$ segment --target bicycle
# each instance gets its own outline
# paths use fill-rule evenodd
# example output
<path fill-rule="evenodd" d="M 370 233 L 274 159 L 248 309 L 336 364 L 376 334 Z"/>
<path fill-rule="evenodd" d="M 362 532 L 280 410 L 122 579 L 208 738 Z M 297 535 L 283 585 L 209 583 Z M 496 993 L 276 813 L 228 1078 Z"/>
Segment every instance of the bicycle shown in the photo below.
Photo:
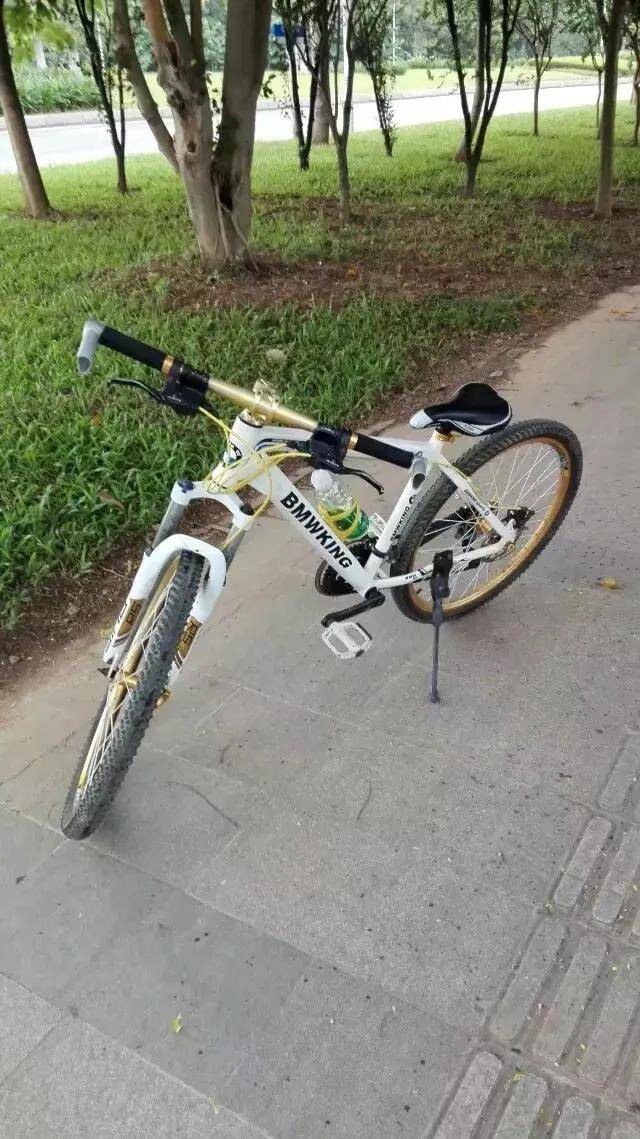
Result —
<path fill-rule="evenodd" d="M 496 596 L 525 570 L 558 530 L 578 491 L 582 467 L 581 443 L 567 426 L 540 418 L 511 425 L 512 408 L 489 384 L 466 383 L 450 401 L 419 410 L 410 420 L 411 427 L 433 431 L 427 440 L 371 437 L 347 428 L 324 425 L 281 404 L 275 393 L 259 381 L 251 392 L 216 378 L 93 319 L 86 321 L 77 357 L 80 375 L 89 373 L 99 344 L 160 372 L 166 382 L 161 390 L 136 379 L 118 378 L 110 381 L 140 390 L 159 404 L 182 414 L 207 416 L 227 437 L 222 459 L 202 481 L 178 480 L 151 546 L 146 550 L 102 655 L 109 684 L 72 779 L 60 822 L 64 834 L 77 840 L 89 836 L 101 822 L 119 788 L 154 713 L 172 691 L 199 632 L 212 613 L 242 539 L 269 502 L 321 556 L 315 587 L 327 596 L 358 595 L 355 604 L 326 615 L 323 642 L 340 659 L 355 659 L 370 647 L 371 635 L 353 618 L 382 604 L 390 593 L 404 616 L 435 625 L 432 699 L 436 699 L 438 633 L 443 620 L 460 618 Z M 345 473 L 364 479 L 382 493 L 384 488 L 365 470 L 344 466 L 349 453 L 363 455 L 405 469 L 408 478 L 386 522 L 378 517 L 365 537 L 350 543 L 281 468 L 289 460 L 304 461 L 338 478 Z M 228 535 L 219 547 L 178 531 L 186 509 L 198 498 L 223 504 L 231 516 Z M 210 393 L 242 408 L 231 428 L 218 419 L 206 399 Z M 456 434 L 479 438 L 455 465 L 443 453 Z M 256 508 L 242 498 L 240 491 L 251 488 L 263 497 Z M 440 474 L 434 483 L 427 480 L 431 470 Z"/>

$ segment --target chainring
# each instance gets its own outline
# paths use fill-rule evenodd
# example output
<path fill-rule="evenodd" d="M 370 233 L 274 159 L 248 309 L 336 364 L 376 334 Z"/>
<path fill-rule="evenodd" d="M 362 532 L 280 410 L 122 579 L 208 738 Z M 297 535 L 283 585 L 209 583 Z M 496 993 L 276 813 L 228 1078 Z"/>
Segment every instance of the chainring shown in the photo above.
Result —
<path fill-rule="evenodd" d="M 343 578 L 339 574 L 333 566 L 322 560 L 317 569 L 314 583 L 317 591 L 321 594 L 327 596 L 340 596 L 355 593 L 353 587 Z M 366 537 L 349 545 L 349 550 L 361 565 L 365 564 L 375 544 L 375 538 Z"/>

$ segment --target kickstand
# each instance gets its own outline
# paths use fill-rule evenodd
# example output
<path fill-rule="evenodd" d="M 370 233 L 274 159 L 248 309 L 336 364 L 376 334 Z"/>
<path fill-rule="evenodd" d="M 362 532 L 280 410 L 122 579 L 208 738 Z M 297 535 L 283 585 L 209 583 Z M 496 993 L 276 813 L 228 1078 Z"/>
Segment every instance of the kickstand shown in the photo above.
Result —
<path fill-rule="evenodd" d="M 433 601 L 432 622 L 434 632 L 433 639 L 433 650 L 432 679 L 430 697 L 430 703 L 439 703 L 438 678 L 440 628 L 444 619 L 442 601 L 450 595 L 449 576 L 453 563 L 453 555 L 452 550 L 436 552 L 433 559 L 433 570 L 430 582 L 431 593 Z"/>

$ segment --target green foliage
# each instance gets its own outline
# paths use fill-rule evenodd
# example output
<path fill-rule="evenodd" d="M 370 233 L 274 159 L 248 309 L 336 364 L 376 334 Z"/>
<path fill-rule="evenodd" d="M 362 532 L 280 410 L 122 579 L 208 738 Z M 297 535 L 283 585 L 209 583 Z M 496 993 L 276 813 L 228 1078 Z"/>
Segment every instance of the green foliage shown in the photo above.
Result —
<path fill-rule="evenodd" d="M 63 111 L 98 107 L 100 103 L 99 96 L 92 78 L 80 72 L 62 68 L 49 69 L 46 73 L 34 67 L 20 66 L 15 69 L 15 76 L 24 113 Z"/>
<path fill-rule="evenodd" d="M 83 320 L 92 314 L 244 385 L 266 369 L 265 349 L 282 346 L 288 351 L 280 385 L 287 400 L 331 422 L 365 417 L 382 396 L 420 379 L 423 358 L 436 368 L 459 342 L 490 330 L 516 327 L 528 298 L 544 281 L 565 279 L 568 290 L 596 262 L 607 239 L 592 222 L 561 224 L 539 216 L 531 199 L 590 201 L 596 172 L 597 150 L 590 112 L 546 114 L 546 135 L 534 145 L 519 119 L 497 120 L 490 136 L 480 198 L 471 204 L 457 197 L 460 172 L 450 156 L 458 136 L 457 124 L 400 131 L 393 162 L 382 161 L 377 134 L 352 139 L 353 189 L 360 222 L 343 233 L 334 225 L 335 161 L 329 149 L 319 151 L 308 175 L 299 176 L 293 142 L 257 145 L 253 183 L 256 191 L 255 248 L 284 258 L 352 261 L 414 256 L 450 272 L 477 275 L 477 296 L 466 297 L 436 285 L 430 294 L 361 296 L 339 309 L 320 302 L 302 315 L 291 308 L 175 311 L 165 306 L 174 278 L 192 273 L 193 238 L 178 181 L 160 157 L 131 158 L 130 179 L 136 192 L 123 199 L 112 191 L 112 162 L 44 171 L 47 187 L 62 213 L 58 220 L 35 224 L 23 218 L 17 178 L 0 176 L 0 334 L 4 363 L 0 408 L 0 622 L 11 623 L 42 581 L 62 572 L 83 573 L 120 539 L 147 531 L 163 507 L 172 481 L 185 472 L 198 476 L 217 456 L 220 442 L 203 421 L 184 420 L 105 384 L 121 367 L 117 357 L 99 352 L 94 375 L 80 379 L 75 372 L 75 352 Z M 619 199 L 638 205 L 637 153 L 625 146 L 618 153 Z M 155 281 L 132 294 L 129 277 L 134 268 L 159 259 L 173 263 Z M 501 267 L 514 278 L 501 292 L 486 282 Z M 621 108 L 621 132 L 630 118 L 630 108 Z M 124 508 L 113 506 L 100 492 L 113 496 Z"/>

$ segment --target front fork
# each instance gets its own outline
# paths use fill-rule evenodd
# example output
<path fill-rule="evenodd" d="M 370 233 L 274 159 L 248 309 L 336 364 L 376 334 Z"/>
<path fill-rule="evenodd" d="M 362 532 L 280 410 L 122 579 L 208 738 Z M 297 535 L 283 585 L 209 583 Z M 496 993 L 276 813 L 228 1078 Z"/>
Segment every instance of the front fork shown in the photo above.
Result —
<path fill-rule="evenodd" d="M 168 691 L 175 682 L 203 624 L 210 615 L 225 582 L 227 570 L 252 521 L 252 509 L 243 504 L 237 495 L 217 495 L 209 493 L 202 484 L 181 480 L 174 485 L 169 504 L 151 545 L 145 552 L 127 597 L 103 652 L 103 659 L 109 676 L 114 676 L 122 662 L 145 610 L 145 604 L 156 588 L 168 565 L 185 549 L 203 556 L 207 566 L 195 600 L 173 660 L 167 684 Z M 232 516 L 232 524 L 223 550 L 199 539 L 177 532 L 188 507 L 196 499 L 211 499 L 221 502 Z"/>

